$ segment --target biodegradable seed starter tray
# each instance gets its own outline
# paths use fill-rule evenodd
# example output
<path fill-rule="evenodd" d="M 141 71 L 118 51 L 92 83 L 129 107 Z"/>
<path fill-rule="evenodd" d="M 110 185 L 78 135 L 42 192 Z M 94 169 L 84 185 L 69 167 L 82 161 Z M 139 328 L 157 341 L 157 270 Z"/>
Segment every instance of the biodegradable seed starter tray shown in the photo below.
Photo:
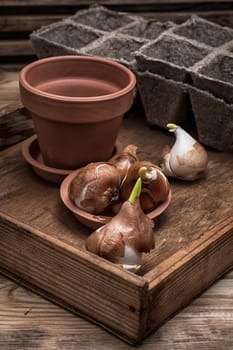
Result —
<path fill-rule="evenodd" d="M 138 94 L 144 107 L 146 119 L 150 125 L 157 125 L 164 128 L 168 122 L 182 123 L 192 115 L 195 121 L 199 141 L 206 145 L 222 151 L 232 149 L 233 137 L 229 135 L 228 130 L 232 130 L 232 119 L 228 116 L 232 113 L 233 90 L 233 30 L 213 23 L 195 15 L 191 16 L 187 21 L 178 25 L 168 21 L 163 23 L 158 21 L 111 10 L 99 5 L 95 5 L 79 11 L 66 19 L 41 28 L 31 33 L 31 41 L 39 58 L 55 55 L 75 54 L 80 55 L 95 55 L 112 59 L 127 66 L 136 73 L 138 84 Z M 213 111 L 213 105 L 217 105 L 221 113 L 210 120 L 213 128 L 221 127 L 219 131 L 220 137 L 216 137 L 207 127 Z M 192 88 L 199 90 L 195 92 Z"/>

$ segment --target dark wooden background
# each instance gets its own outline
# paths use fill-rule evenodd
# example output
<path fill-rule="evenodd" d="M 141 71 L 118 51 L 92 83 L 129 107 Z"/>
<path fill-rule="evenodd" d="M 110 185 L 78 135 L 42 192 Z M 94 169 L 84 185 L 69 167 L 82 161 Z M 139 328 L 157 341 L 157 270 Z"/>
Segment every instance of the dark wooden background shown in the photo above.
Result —
<path fill-rule="evenodd" d="M 35 58 L 33 50 L 28 37 L 30 32 L 42 26 L 62 19 L 70 15 L 74 14 L 77 10 L 85 8 L 94 3 L 99 3 L 111 9 L 119 11 L 123 11 L 148 17 L 155 18 L 160 21 L 164 21 L 171 20 L 179 23 L 187 19 L 191 14 L 195 13 L 207 19 L 219 24 L 233 27 L 233 1 L 229 0 L 221 1 L 198 0 L 194 1 L 182 0 L 136 0 L 117 0 L 100 1 L 80 0 L 10 0 L 0 0 L 0 64 L 4 65 L 22 63 L 30 61 Z"/>

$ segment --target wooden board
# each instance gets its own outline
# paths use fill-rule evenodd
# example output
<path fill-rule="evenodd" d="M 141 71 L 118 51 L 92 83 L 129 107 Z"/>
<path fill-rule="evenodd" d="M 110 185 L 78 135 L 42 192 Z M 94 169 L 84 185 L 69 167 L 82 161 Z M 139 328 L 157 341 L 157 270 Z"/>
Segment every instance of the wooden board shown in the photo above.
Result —
<path fill-rule="evenodd" d="M 206 178 L 196 182 L 188 183 L 174 180 L 170 181 L 173 195 L 171 204 L 165 213 L 155 221 L 155 248 L 151 254 L 145 256 L 142 267 L 137 275 L 127 272 L 120 267 L 87 252 L 84 247 L 85 240 L 91 231 L 80 224 L 63 205 L 59 197 L 59 187 L 47 183 L 36 176 L 22 158 L 19 144 L 2 152 L 0 159 L 0 261 L 1 271 L 58 304 L 100 325 L 119 337 L 130 343 L 137 343 L 160 326 L 168 318 L 187 304 L 209 286 L 225 272 L 233 266 L 233 188 L 232 184 L 233 168 L 233 159 L 232 154 L 209 151 L 209 168 Z M 126 116 L 119 135 L 123 144 L 134 143 L 138 146 L 140 159 L 147 159 L 157 164 L 164 146 L 174 141 L 171 135 L 158 129 L 151 129 L 146 125 L 144 117 L 138 112 Z"/>
<path fill-rule="evenodd" d="M 87 349 L 102 350 L 133 350 L 131 347 L 94 324 L 63 309 L 53 304 L 0 275 L 0 350 L 56 350 L 76 349 L 81 350 Z M 201 349 L 210 350 L 232 350 L 233 338 L 233 271 L 227 274 L 187 307 L 166 323 L 156 332 L 145 340 L 137 349 L 144 350 L 168 350 L 173 349 L 186 350 L 196 350 L 199 345 Z"/>

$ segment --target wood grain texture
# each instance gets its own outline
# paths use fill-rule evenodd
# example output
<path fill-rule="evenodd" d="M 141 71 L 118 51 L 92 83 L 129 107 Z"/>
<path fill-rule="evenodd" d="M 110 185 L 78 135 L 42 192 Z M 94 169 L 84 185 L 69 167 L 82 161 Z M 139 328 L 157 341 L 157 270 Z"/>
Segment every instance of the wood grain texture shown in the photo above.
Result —
<path fill-rule="evenodd" d="M 0 350 L 29 350 L 33 349 L 42 350 L 68 350 L 75 349 L 84 350 L 88 349 L 103 350 L 128 350 L 133 348 L 102 329 L 85 320 L 66 311 L 31 292 L 19 286 L 0 274 Z M 137 349 L 150 350 L 171 350 L 176 349 L 187 350 L 195 350 L 200 347 L 206 350 L 230 350 L 233 345 L 233 272 L 230 272 L 216 283 L 181 312 L 171 319 L 156 332 L 145 340 Z"/>
<path fill-rule="evenodd" d="M 30 40 L 26 39 L 19 39 L 17 40 L 6 40 L 0 41 L 0 48 L 1 56 L 15 56 L 19 55 L 24 56 L 32 55 L 33 53 L 33 49 Z"/>
<path fill-rule="evenodd" d="M 217 277 L 222 275 L 222 272 L 227 270 L 227 266 L 233 266 L 233 217 L 217 225 L 205 235 L 202 236 L 198 243 L 194 241 L 184 249 L 181 249 L 177 254 L 177 263 L 175 263 L 174 255 L 171 259 L 168 259 L 162 268 L 163 272 L 161 272 L 161 267 L 157 266 L 156 271 L 158 276 L 152 280 L 150 287 L 151 301 L 151 305 L 155 305 L 151 309 L 148 324 L 154 324 L 154 330 L 167 318 L 175 311 L 174 306 L 179 304 L 181 308 L 189 303 L 191 294 L 198 295 L 210 285 Z M 153 328 L 148 327 L 148 333 L 152 332 Z M 177 301 L 173 303 L 169 303 L 173 299 Z M 223 260 L 223 255 L 226 258 Z M 168 268 L 165 271 L 164 267 Z"/>
<path fill-rule="evenodd" d="M 175 5 L 188 4 L 193 5 L 195 1 L 189 0 L 147 0 L 143 1 L 143 3 L 139 0 L 101 0 L 103 1 L 98 1 L 98 3 L 106 5 L 112 5 L 116 4 L 119 5 L 130 4 L 135 6 L 138 5 L 144 5 L 151 4 L 155 6 L 164 5 L 164 4 L 168 5 L 175 4 Z M 77 0 L 60 0 L 58 5 L 54 0 L 42 0 L 38 1 L 34 0 L 21 0 L 20 2 L 16 0 L 1 0 L 1 6 L 25 6 L 42 5 L 46 6 L 51 5 L 56 6 L 63 5 L 70 5 L 77 4 Z M 205 3 L 216 4 L 220 6 L 226 3 L 231 3 L 231 0 L 206 0 Z M 97 2 L 93 0 L 92 0 L 78 0 L 80 5 L 86 5 L 92 4 Z M 203 0 L 196 0 L 195 3 L 198 4 L 203 4 Z"/>
<path fill-rule="evenodd" d="M 67 16 L 63 15 L 38 15 L 34 14 L 36 15 L 17 15 L 19 16 L 14 15 L 10 16 L 4 15 L 0 16 L 0 30 L 2 34 L 5 33 L 12 33 L 12 31 L 16 37 L 17 33 L 23 32 L 24 33 L 28 33 L 41 27 L 63 19 Z"/>
<path fill-rule="evenodd" d="M 30 14 L 31 15 L 6 16 L 0 16 L 0 30 L 3 35 L 8 35 L 13 38 L 19 36 L 20 33 L 25 33 L 24 37 L 25 36 L 35 30 L 43 26 L 51 24 L 64 19 L 68 17 L 68 15 L 62 14 L 53 15 L 53 14 L 34 15 Z M 184 11 L 163 11 L 153 12 L 138 12 L 137 15 L 140 15 L 146 18 L 153 18 L 157 20 L 162 22 L 169 21 L 173 21 L 177 23 L 181 23 L 190 17 L 190 12 Z M 208 20 L 216 23 L 222 25 L 233 27 L 233 10 L 225 10 L 216 12 L 208 11 L 199 11 L 198 15 Z M 10 39 L 5 47 L 10 45 Z M 128 12 L 134 16 L 135 12 Z M 75 12 L 71 11 L 71 15 Z M 0 54 L 3 55 L 3 52 Z"/>
<path fill-rule="evenodd" d="M 34 133 L 34 129 L 31 117 L 29 115 L 23 108 L 19 98 L 18 83 L 18 71 L 14 72 L 2 70 L 0 70 L 0 97 L 1 95 L 0 104 L 0 150 L 1 150 L 23 140 L 28 137 Z"/>

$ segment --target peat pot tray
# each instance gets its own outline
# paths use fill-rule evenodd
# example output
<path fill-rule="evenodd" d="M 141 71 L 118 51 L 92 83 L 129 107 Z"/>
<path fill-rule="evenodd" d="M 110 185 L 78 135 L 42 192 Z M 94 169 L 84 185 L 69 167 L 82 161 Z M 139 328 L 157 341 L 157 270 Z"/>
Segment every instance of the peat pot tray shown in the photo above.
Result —
<path fill-rule="evenodd" d="M 233 266 L 233 188 L 232 184 L 233 172 L 233 158 L 231 153 L 225 153 L 209 150 L 209 166 L 206 178 L 192 183 L 175 180 L 170 180 L 172 192 L 172 200 L 168 209 L 155 221 L 155 248 L 149 255 L 145 256 L 142 267 L 136 275 L 97 256 L 91 254 L 85 250 L 85 240 L 91 231 L 76 220 L 70 212 L 65 208 L 60 199 L 58 186 L 47 182 L 38 177 L 24 160 L 21 153 L 21 143 L 3 151 L 0 155 L 0 271 L 23 285 L 65 308 L 94 322 L 129 343 L 136 344 L 158 328 L 167 319 L 190 302 Z M 124 120 L 120 133 L 120 140 L 124 140 L 124 145 L 131 143 L 138 145 L 138 157 L 158 164 L 163 147 L 174 142 L 173 136 L 159 129 L 152 129 L 147 126 L 145 120 L 137 116 L 129 116 Z"/>

